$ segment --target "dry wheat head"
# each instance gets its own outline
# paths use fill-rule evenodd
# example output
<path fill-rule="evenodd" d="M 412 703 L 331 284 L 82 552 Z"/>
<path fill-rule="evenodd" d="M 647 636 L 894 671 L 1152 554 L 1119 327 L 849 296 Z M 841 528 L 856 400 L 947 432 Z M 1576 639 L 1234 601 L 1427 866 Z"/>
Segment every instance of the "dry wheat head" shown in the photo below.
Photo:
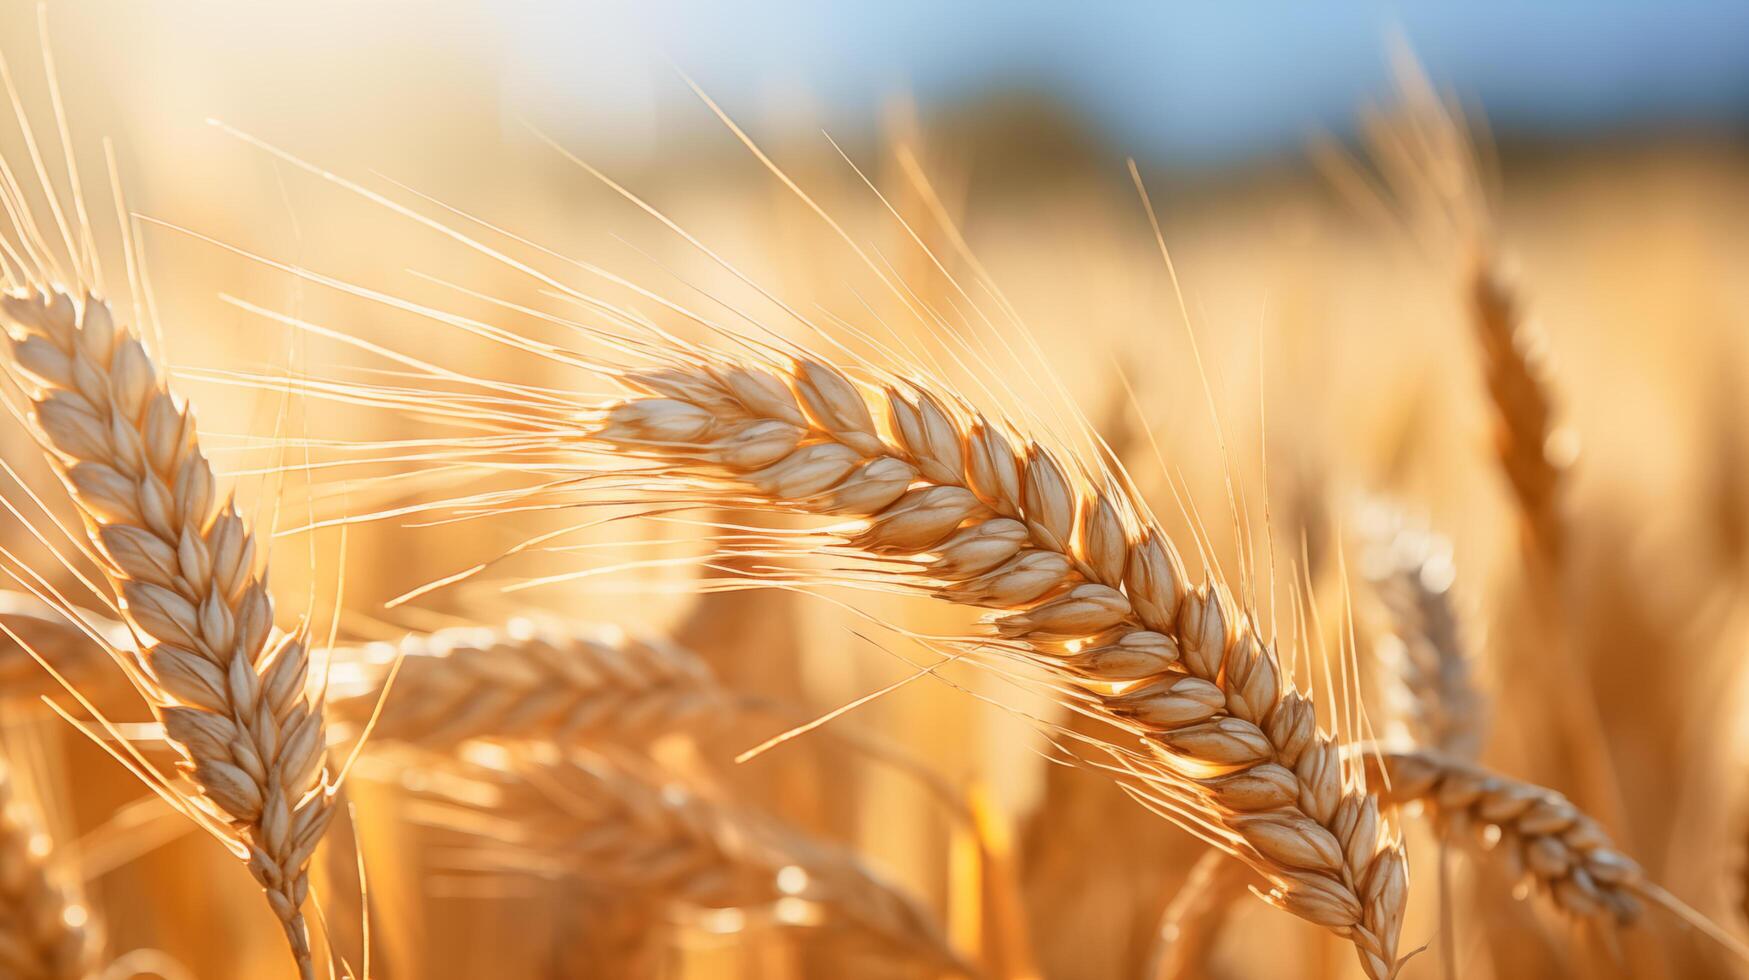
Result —
<path fill-rule="evenodd" d="M 398 645 L 382 643 L 335 651 L 328 700 L 330 719 L 360 726 L 368 721 L 398 658 L 401 665 L 370 735 L 375 740 L 439 747 L 481 737 L 542 739 L 556 742 L 645 739 L 721 718 L 729 703 L 706 666 L 691 651 L 658 639 L 632 637 L 612 628 L 570 628 L 518 619 L 502 629 L 460 628 L 410 636 Z"/>
<path fill-rule="evenodd" d="M 1276 653 L 1216 585 L 1188 589 L 1178 553 L 1115 479 L 1096 481 L 1066 468 L 1052 452 L 1006 426 L 916 385 L 892 380 L 864 388 L 821 360 L 798 356 L 781 365 L 749 364 L 686 354 L 668 368 L 631 374 L 623 379 L 638 395 L 603 409 L 592 439 L 610 451 L 647 460 L 652 477 L 674 477 L 691 492 L 703 481 L 729 505 L 862 519 L 836 540 L 844 552 L 882 563 L 891 581 L 958 603 L 991 608 L 992 643 L 1079 686 L 1081 705 L 1143 737 L 1158 770 L 1156 786 L 1203 828 L 1260 870 L 1280 906 L 1353 940 L 1369 977 L 1391 976 L 1407 890 L 1401 846 L 1331 738 L 1318 730 L 1310 699 L 1287 682 Z"/>
<path fill-rule="evenodd" d="M 1480 753 L 1487 729 L 1485 699 L 1476 686 L 1471 661 L 1451 592 L 1455 572 L 1449 540 L 1409 524 L 1400 513 L 1382 503 L 1365 509 L 1360 524 L 1365 540 L 1361 567 L 1388 616 L 1389 633 L 1380 641 L 1380 653 L 1390 675 L 1402 684 L 1403 712 L 1414 744 L 1455 758 L 1474 759 Z"/>
<path fill-rule="evenodd" d="M 202 791 L 196 803 L 213 818 L 262 887 L 287 933 L 303 976 L 315 975 L 302 909 L 308 891 L 307 864 L 333 813 L 321 712 L 306 691 L 310 660 L 302 632 L 275 635 L 273 604 L 254 538 L 228 498 L 221 497 L 211 467 L 199 449 L 193 417 L 171 394 L 137 334 L 121 325 L 105 300 L 27 289 L 0 299 L 0 316 L 12 337 L 12 367 L 29 398 L 36 427 L 87 524 L 92 545 L 138 639 L 137 671 L 169 738 L 182 757 L 179 764 Z"/>
<path fill-rule="evenodd" d="M 927 914 L 911 898 L 874 875 L 851 851 L 809 836 L 760 812 L 701 794 L 630 751 L 563 750 L 548 744 L 483 746 L 476 744 L 451 757 L 427 756 L 428 770 L 411 767 L 398 775 L 400 782 L 443 807 L 426 809 L 423 818 L 431 825 L 491 836 L 472 854 L 496 853 L 505 859 L 505 869 L 570 877 L 619 890 L 627 899 L 669 901 L 709 908 L 750 907 L 791 898 L 813 903 L 825 911 L 828 925 L 846 926 L 890 948 L 963 973 L 968 971 Z"/>
<path fill-rule="evenodd" d="M 1635 862 L 1620 851 L 1600 825 L 1557 792 L 1493 772 L 1476 765 L 1429 752 L 1385 752 L 1367 761 L 1390 786 L 1380 794 L 1396 805 L 1419 803 L 1428 809 L 1444 833 L 1494 848 L 1514 874 L 1529 878 L 1563 910 L 1580 917 L 1628 925 L 1640 917 L 1643 873 Z"/>

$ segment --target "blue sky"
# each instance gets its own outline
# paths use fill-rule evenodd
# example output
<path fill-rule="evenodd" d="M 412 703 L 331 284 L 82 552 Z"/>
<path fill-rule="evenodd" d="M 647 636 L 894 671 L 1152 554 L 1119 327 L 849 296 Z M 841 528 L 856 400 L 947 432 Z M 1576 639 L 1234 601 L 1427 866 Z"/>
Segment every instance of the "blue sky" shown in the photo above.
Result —
<path fill-rule="evenodd" d="M 1674 122 L 1722 123 L 1743 130 L 1749 118 L 1749 2 L 1628 3 L 1579 0 L 1213 4 L 966 2 L 812 3 L 794 0 L 741 4 L 648 0 L 638 3 L 510 5 L 511 98 L 550 100 L 550 108 L 591 125 L 629 125 L 652 104 L 687 97 L 667 63 L 683 67 L 716 96 L 743 112 L 793 98 L 835 123 L 871 122 L 892 94 L 908 91 L 926 106 L 1017 85 L 1049 93 L 1081 112 L 1129 153 L 1193 160 L 1219 160 L 1299 146 L 1309 131 L 1343 129 L 1360 105 L 1390 98 L 1389 37 L 1401 33 L 1437 80 L 1482 105 L 1497 128 L 1560 133 Z"/>

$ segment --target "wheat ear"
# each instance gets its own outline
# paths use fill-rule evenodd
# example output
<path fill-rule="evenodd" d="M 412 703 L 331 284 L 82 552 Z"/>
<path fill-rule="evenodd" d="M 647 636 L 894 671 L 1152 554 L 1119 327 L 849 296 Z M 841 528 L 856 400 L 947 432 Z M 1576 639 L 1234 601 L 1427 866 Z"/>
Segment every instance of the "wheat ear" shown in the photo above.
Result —
<path fill-rule="evenodd" d="M 96 948 L 86 924 L 89 915 L 73 891 L 62 884 L 50 866 L 48 838 L 41 832 L 23 800 L 14 793 L 11 774 L 4 760 L 0 760 L 0 976 L 22 980 L 82 980 L 94 974 Z"/>
<path fill-rule="evenodd" d="M 572 629 L 520 619 L 501 629 L 461 628 L 411 636 L 398 645 L 382 643 L 335 651 L 328 698 L 329 719 L 361 726 L 369 720 L 397 659 L 401 666 L 371 732 L 372 739 L 439 747 L 478 737 L 537 738 L 555 741 L 645 739 L 696 725 L 725 713 L 729 702 L 702 661 L 687 649 L 656 639 L 631 637 L 613 628 Z"/>
<path fill-rule="evenodd" d="M 0 308 L 13 340 L 13 363 L 29 396 L 36 425 L 88 526 L 95 552 L 136 634 L 139 679 L 185 770 L 202 792 L 195 802 L 243 856 L 284 928 L 303 978 L 316 972 L 302 910 L 308 891 L 307 865 L 333 813 L 320 707 L 306 693 L 310 660 L 302 631 L 275 635 L 273 605 L 253 538 L 230 500 L 220 498 L 211 467 L 199 449 L 193 415 L 172 396 L 137 335 L 118 323 L 109 305 L 101 299 L 30 290 L 3 298 Z"/>
<path fill-rule="evenodd" d="M 1499 270 L 1499 264 L 1486 246 L 1478 246 L 1467 273 L 1468 297 L 1475 333 L 1482 355 L 1484 378 L 1496 416 L 1495 435 L 1497 457 L 1518 504 L 1527 553 L 1552 568 L 1558 567 L 1566 548 L 1560 508 L 1560 494 L 1565 482 L 1563 468 L 1549 451 L 1555 410 L 1542 370 L 1540 353 L 1529 345 L 1520 323 L 1515 297 Z"/>
<path fill-rule="evenodd" d="M 63 693 L 64 688 L 37 660 L 39 656 L 81 693 L 91 697 L 98 688 L 118 687 L 123 678 L 102 646 L 48 603 L 26 593 L 0 590 L 0 703 L 16 704 Z M 125 627 L 113 622 L 99 627 L 112 647 L 126 649 L 131 642 Z"/>
<path fill-rule="evenodd" d="M 1213 584 L 1187 590 L 1181 560 L 1165 536 L 1116 482 L 1077 478 L 1048 450 L 997 422 L 914 385 L 891 381 L 865 390 L 819 359 L 800 358 L 775 366 L 718 361 L 701 354 L 667 369 L 627 375 L 624 381 L 640 395 L 605 408 L 592 435 L 606 449 L 651 460 L 653 475 L 678 477 L 687 487 L 709 480 L 731 505 L 863 518 L 837 541 L 852 554 L 884 563 L 890 581 L 927 590 L 947 601 L 996 609 L 990 625 L 1007 651 L 1079 684 L 1085 707 L 1144 737 L 1159 765 L 1158 788 L 1269 880 L 1273 902 L 1353 940 L 1369 977 L 1391 976 L 1407 888 L 1402 848 L 1330 738 L 1318 731 L 1310 699 L 1287 684 L 1277 654 Z"/>
<path fill-rule="evenodd" d="M 1562 909 L 1576 916 L 1626 925 L 1635 922 L 1641 914 L 1645 882 L 1640 866 L 1617 849 L 1603 827 L 1557 792 L 1493 772 L 1476 765 L 1430 752 L 1369 752 L 1368 765 L 1389 781 L 1381 795 L 1393 804 L 1420 803 L 1428 809 L 1442 832 L 1480 844 L 1497 837 L 1491 847 L 1503 855 L 1512 873 L 1530 879 Z"/>
<path fill-rule="evenodd" d="M 475 857 L 499 855 L 506 870 L 562 875 L 617 889 L 628 898 L 679 902 L 706 907 L 744 907 L 795 898 L 816 904 L 840 924 L 939 966 L 970 974 L 925 912 L 910 898 L 881 880 L 846 849 L 810 837 L 762 813 L 704 796 L 630 752 L 561 749 L 547 744 L 482 746 L 477 743 L 454 756 L 426 758 L 430 768 L 410 767 L 399 774 L 401 783 L 442 806 L 423 811 L 425 822 L 489 840 L 494 848 L 471 848 Z"/>
<path fill-rule="evenodd" d="M 1401 513 L 1382 503 L 1366 508 L 1360 522 L 1364 539 L 1361 568 L 1388 615 L 1388 631 L 1379 643 L 1380 659 L 1386 662 L 1387 673 L 1402 684 L 1402 712 L 1414 745 L 1471 761 L 1479 755 L 1487 729 L 1485 698 L 1475 684 L 1471 659 L 1450 594 L 1455 572 L 1449 540 L 1410 524 Z"/>

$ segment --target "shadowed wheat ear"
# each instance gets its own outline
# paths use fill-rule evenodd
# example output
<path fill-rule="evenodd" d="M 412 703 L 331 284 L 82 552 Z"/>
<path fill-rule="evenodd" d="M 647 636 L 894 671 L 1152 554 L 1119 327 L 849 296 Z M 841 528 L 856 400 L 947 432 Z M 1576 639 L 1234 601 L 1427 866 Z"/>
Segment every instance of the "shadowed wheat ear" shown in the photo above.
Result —
<path fill-rule="evenodd" d="M 855 525 L 821 532 L 839 554 L 870 560 L 892 586 L 920 590 L 952 602 L 993 609 L 990 640 L 967 639 L 966 649 L 996 651 L 1050 672 L 1080 706 L 1141 737 L 1149 752 L 1132 760 L 1163 808 L 1255 866 L 1271 885 L 1271 901 L 1354 941 L 1369 977 L 1391 976 L 1407 888 L 1401 845 L 1332 738 L 1318 731 L 1311 701 L 1290 685 L 1274 650 L 1216 584 L 1189 589 L 1177 551 L 1114 479 L 1094 483 L 1009 427 L 911 383 L 890 380 L 863 387 L 821 360 L 800 356 L 768 363 L 727 361 L 689 352 L 675 354 L 672 368 L 624 374 L 622 381 L 638 395 L 603 408 L 589 437 L 598 447 L 649 461 L 646 477 L 671 478 L 690 495 L 706 486 L 724 505 L 856 518 Z"/>
<path fill-rule="evenodd" d="M 285 929 L 301 974 L 310 979 L 316 972 L 302 910 L 308 891 L 307 864 L 334 811 L 320 706 L 307 692 L 309 656 L 302 630 L 275 635 L 273 605 L 254 539 L 229 499 L 221 498 L 211 467 L 199 449 L 193 417 L 171 394 L 135 332 L 119 324 L 109 304 L 94 297 L 26 289 L 0 299 L 0 316 L 12 337 L 12 372 L 28 396 L 36 429 L 85 520 L 93 551 L 137 636 L 135 678 L 181 757 L 179 764 L 201 791 L 189 806 L 244 859 Z"/>
<path fill-rule="evenodd" d="M 1487 732 L 1485 700 L 1475 683 L 1473 667 L 1451 596 L 1455 570 L 1450 542 L 1437 534 L 1412 526 L 1399 511 L 1379 501 L 1364 507 L 1358 523 L 1364 540 L 1360 567 L 1390 619 L 1378 649 L 1388 674 L 1400 683 L 1401 707 L 1413 744 L 1457 758 L 1474 760 L 1479 754 Z"/>
<path fill-rule="evenodd" d="M 94 627 L 93 618 L 87 618 L 84 629 L 70 621 L 52 605 L 28 593 L 0 590 L 0 704 L 15 704 L 63 693 L 63 686 L 36 658 L 46 662 L 69 684 L 86 696 L 95 696 L 97 690 L 121 687 L 125 678 L 111 660 L 105 648 L 126 649 L 132 644 L 126 627 L 112 621 L 95 626 L 104 636 L 105 644 L 95 643 L 85 629 Z"/>
<path fill-rule="evenodd" d="M 400 667 L 371 731 L 371 739 L 438 747 L 480 737 L 541 739 L 553 741 L 646 739 L 725 715 L 730 703 L 703 662 L 689 650 L 657 639 L 632 637 L 612 628 L 576 629 L 518 619 L 503 629 L 459 628 L 410 637 L 397 645 L 383 643 L 335 651 L 328 698 L 330 719 L 362 726 L 369 721 L 397 660 Z"/>
<path fill-rule="evenodd" d="M 0 758 L 0 976 L 22 980 L 85 980 L 95 974 L 96 949 L 87 926 L 88 912 L 71 889 L 61 882 L 49 862 L 50 844 L 13 788 L 12 775 L 5 761 Z"/>
<path fill-rule="evenodd" d="M 825 925 L 847 926 L 885 946 L 966 975 L 972 974 L 925 912 L 912 899 L 875 876 L 849 850 L 807 836 L 765 814 L 702 795 L 632 753 L 561 749 L 549 744 L 471 745 L 452 755 L 397 760 L 385 774 L 425 802 L 414 819 L 477 839 L 468 846 L 468 867 L 572 878 L 614 888 L 627 899 L 678 902 L 702 907 L 743 908 L 791 899 L 814 905 L 828 917 Z M 367 777 L 381 769 L 379 760 L 359 769 Z"/>
<path fill-rule="evenodd" d="M 1559 793 L 1435 753 L 1406 751 L 1368 754 L 1367 761 L 1387 787 L 1380 794 L 1397 805 L 1419 803 L 1429 811 L 1442 832 L 1488 848 L 1504 858 L 1512 872 L 1533 882 L 1561 909 L 1576 916 L 1628 926 L 1640 918 L 1646 882 L 1639 865 L 1617 849 L 1604 829 Z"/>

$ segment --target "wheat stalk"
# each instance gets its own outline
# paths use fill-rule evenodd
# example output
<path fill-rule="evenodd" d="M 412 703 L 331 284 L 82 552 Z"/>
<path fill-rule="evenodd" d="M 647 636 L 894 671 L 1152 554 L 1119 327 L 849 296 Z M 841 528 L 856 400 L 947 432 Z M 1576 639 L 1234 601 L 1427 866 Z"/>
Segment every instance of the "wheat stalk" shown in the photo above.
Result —
<path fill-rule="evenodd" d="M 540 738 L 554 741 L 646 739 L 723 716 L 728 700 L 696 654 L 663 640 L 631 637 L 611 628 L 571 629 L 519 619 L 503 629 L 460 628 L 410 636 L 398 645 L 382 643 L 334 651 L 328 701 L 329 718 L 362 727 L 369 719 L 398 660 L 400 667 L 371 731 L 372 739 L 439 747 L 478 737 Z"/>
<path fill-rule="evenodd" d="M 1287 684 L 1275 651 L 1215 584 L 1186 589 L 1182 563 L 1167 538 L 1115 482 L 1076 478 L 1049 450 L 1001 424 L 913 385 L 887 382 L 865 391 L 825 362 L 801 356 L 782 366 L 733 363 L 700 355 L 669 368 L 624 376 L 637 395 L 604 409 L 592 435 L 599 445 L 652 461 L 651 475 L 706 481 L 731 505 L 863 518 L 839 539 L 849 553 L 885 563 L 891 577 L 949 601 L 998 610 L 989 623 L 1004 649 L 1080 684 L 1083 706 L 1144 737 L 1158 765 L 1157 784 L 1207 830 L 1266 875 L 1276 904 L 1353 940 L 1369 977 L 1391 976 L 1407 886 L 1402 851 L 1371 797 L 1345 769 L 1335 740 L 1318 731 L 1310 699 Z"/>
<path fill-rule="evenodd" d="M 1236 900 L 1246 892 L 1251 878 L 1244 867 L 1220 851 L 1211 849 L 1202 854 L 1167 907 L 1159 922 L 1147 974 L 1153 980 L 1173 980 L 1202 974 L 1206 969 L 1206 961 Z"/>
<path fill-rule="evenodd" d="M 23 800 L 14 793 L 11 773 L 4 760 L 0 760 L 0 976 L 22 980 L 82 980 L 94 974 L 96 948 L 87 926 L 88 912 L 71 889 L 64 885 L 51 867 L 48 838 L 41 832 Z"/>
<path fill-rule="evenodd" d="M 1368 765 L 1388 783 L 1381 796 L 1395 805 L 1419 803 L 1428 809 L 1444 834 L 1489 846 L 1501 854 L 1513 874 L 1528 877 L 1561 908 L 1575 916 L 1627 925 L 1638 920 L 1646 882 L 1639 866 L 1616 848 L 1604 828 L 1559 793 L 1432 752 L 1404 751 L 1369 754 Z"/>
<path fill-rule="evenodd" d="M 200 794 L 194 802 L 246 861 L 288 936 L 301 976 L 312 978 L 315 970 L 302 908 L 308 892 L 307 865 L 333 813 L 320 706 L 306 694 L 309 660 L 303 632 L 275 635 L 272 602 L 253 537 L 229 500 L 220 498 L 211 467 L 199 449 L 193 417 L 170 393 L 136 333 L 118 323 L 108 302 L 28 289 L 4 297 L 0 310 L 12 338 L 14 374 L 27 391 L 36 427 L 89 527 L 90 540 L 139 640 L 137 678 Z"/>
<path fill-rule="evenodd" d="M 558 748 L 549 744 L 475 745 L 458 753 L 401 769 L 397 779 L 429 803 L 417 819 L 481 839 L 468 849 L 472 865 L 497 863 L 504 870 L 561 875 L 616 889 L 626 900 L 660 900 L 716 908 L 762 905 L 790 898 L 816 904 L 840 923 L 933 964 L 971 973 L 916 902 L 876 877 L 848 850 L 808 837 L 762 813 L 706 797 L 631 753 Z"/>

